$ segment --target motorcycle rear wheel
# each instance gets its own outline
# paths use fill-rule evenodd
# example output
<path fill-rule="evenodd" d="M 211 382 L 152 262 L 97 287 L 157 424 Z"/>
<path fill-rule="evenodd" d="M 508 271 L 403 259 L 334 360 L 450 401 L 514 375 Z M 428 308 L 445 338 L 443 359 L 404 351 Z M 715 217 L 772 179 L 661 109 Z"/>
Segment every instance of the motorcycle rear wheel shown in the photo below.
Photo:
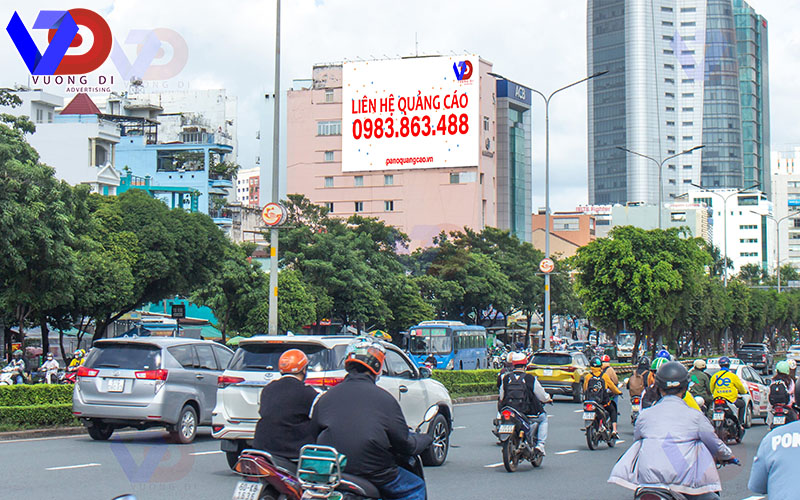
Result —
<path fill-rule="evenodd" d="M 597 446 L 598 440 L 597 434 L 597 430 L 594 422 L 586 427 L 586 437 L 587 445 L 590 450 L 595 450 Z"/>
<path fill-rule="evenodd" d="M 544 458 L 542 454 L 537 451 L 534 451 L 534 454 L 532 460 L 531 458 L 531 463 L 534 468 L 537 468 L 541 466 L 543 459 Z"/>
<path fill-rule="evenodd" d="M 510 437 L 504 441 L 502 450 L 503 458 L 503 463 L 506 470 L 511 473 L 517 470 L 519 463 L 519 455 L 517 451 L 518 448 L 517 439 Z"/>

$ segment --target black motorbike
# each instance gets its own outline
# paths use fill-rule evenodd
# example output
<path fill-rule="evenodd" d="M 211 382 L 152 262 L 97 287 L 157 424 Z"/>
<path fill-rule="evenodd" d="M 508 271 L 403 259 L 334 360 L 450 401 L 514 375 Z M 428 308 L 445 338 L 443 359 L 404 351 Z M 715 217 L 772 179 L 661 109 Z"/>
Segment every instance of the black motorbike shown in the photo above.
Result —
<path fill-rule="evenodd" d="M 641 396 L 631 396 L 631 424 L 634 425 L 638 417 L 640 410 L 641 400 Z"/>
<path fill-rule="evenodd" d="M 511 407 L 504 407 L 501 411 L 498 428 L 499 439 L 502 443 L 502 452 L 504 468 L 509 472 L 516 472 L 520 461 L 529 460 L 534 468 L 541 466 L 544 455 L 535 448 L 538 443 L 537 437 L 538 423 L 530 421 L 527 416 Z"/>
<path fill-rule="evenodd" d="M 584 401 L 583 419 L 585 423 L 584 429 L 586 437 L 587 444 L 590 450 L 595 450 L 601 441 L 605 441 L 609 447 L 614 447 L 617 441 L 612 436 L 612 425 L 608 411 L 600 404 L 594 401 Z"/>
<path fill-rule="evenodd" d="M 744 434 L 744 430 L 740 424 L 736 413 L 731 407 L 730 403 L 725 398 L 715 398 L 712 416 L 712 422 L 717 436 L 726 444 L 732 441 L 737 444 L 741 442 Z"/>
<path fill-rule="evenodd" d="M 796 421 L 798 417 L 797 413 L 791 406 L 782 404 L 776 404 L 772 406 L 771 411 L 772 419 L 770 425 L 770 429 L 789 423 Z"/>

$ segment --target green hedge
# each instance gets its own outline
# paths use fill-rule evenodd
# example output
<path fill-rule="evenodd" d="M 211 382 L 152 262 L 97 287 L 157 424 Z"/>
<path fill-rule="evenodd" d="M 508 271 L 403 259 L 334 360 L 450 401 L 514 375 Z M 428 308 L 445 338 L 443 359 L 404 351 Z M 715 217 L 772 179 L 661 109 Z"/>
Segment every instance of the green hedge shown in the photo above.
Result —
<path fill-rule="evenodd" d="M 72 403 L 65 404 L 54 404 L 19 406 L 0 406 L 0 425 L 4 428 L 16 427 L 29 428 L 37 428 L 54 426 L 77 425 L 78 421 L 74 417 L 72 413 Z"/>
<path fill-rule="evenodd" d="M 24 385 L 0 386 L 0 407 L 23 406 L 71 404 L 74 385 L 70 384 L 58 385 L 37 384 L 35 385 Z"/>
<path fill-rule="evenodd" d="M 459 397 L 475 395 L 483 395 L 492 394 L 497 391 L 496 384 L 499 370 L 485 370 L 434 370 L 432 378 L 440 382 L 447 388 L 450 393 L 451 397 Z"/>

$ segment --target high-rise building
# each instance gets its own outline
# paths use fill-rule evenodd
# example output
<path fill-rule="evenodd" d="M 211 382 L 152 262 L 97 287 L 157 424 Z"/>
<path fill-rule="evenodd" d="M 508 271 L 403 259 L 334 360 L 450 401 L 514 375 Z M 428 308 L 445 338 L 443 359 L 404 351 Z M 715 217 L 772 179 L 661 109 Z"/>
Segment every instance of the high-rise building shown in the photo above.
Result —
<path fill-rule="evenodd" d="M 771 181 L 775 220 L 780 220 L 780 226 L 777 230 L 780 262 L 781 265 L 790 264 L 800 269 L 800 147 L 796 147 L 791 151 L 773 151 L 772 156 L 772 172 Z M 775 222 L 771 222 L 774 228 Z"/>
<path fill-rule="evenodd" d="M 744 0 L 663 0 L 656 2 L 625 0 L 588 0 L 587 44 L 588 52 L 588 73 L 609 72 L 588 82 L 589 200 L 590 204 L 658 203 L 659 194 L 657 161 L 623 151 L 621 147 L 659 161 L 700 145 L 703 149 L 671 159 L 662 166 L 663 199 L 666 203 L 686 192 L 695 184 L 710 188 L 743 188 L 757 183 L 768 191 L 767 162 L 769 135 L 766 23 Z"/>

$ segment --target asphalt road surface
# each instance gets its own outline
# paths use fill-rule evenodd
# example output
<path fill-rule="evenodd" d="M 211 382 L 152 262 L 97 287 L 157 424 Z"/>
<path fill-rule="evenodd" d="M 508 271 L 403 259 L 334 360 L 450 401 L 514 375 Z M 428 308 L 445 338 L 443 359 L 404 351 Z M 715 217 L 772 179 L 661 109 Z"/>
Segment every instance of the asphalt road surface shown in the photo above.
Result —
<path fill-rule="evenodd" d="M 107 500 L 124 493 L 134 493 L 139 500 L 195 500 L 230 499 L 237 479 L 229 470 L 217 441 L 209 437 L 207 432 L 190 445 L 176 445 L 165 442 L 166 433 L 154 430 L 116 433 L 109 442 L 94 442 L 86 435 L 55 438 L 0 442 L 0 456 L 5 457 L 2 498 L 58 499 L 73 498 Z M 620 431 L 622 442 L 611 450 L 602 444 L 599 450 L 589 451 L 580 428 L 583 424 L 578 410 L 583 407 L 567 401 L 559 401 L 546 409 L 551 416 L 546 458 L 541 468 L 535 470 L 528 464 L 522 464 L 517 472 L 509 475 L 502 466 L 501 450 L 491 432 L 491 422 L 495 413 L 495 402 L 458 405 L 450 455 L 444 467 L 426 469 L 430 499 L 435 500 L 514 499 L 631 499 L 632 492 L 606 483 L 611 467 L 630 444 L 632 436 L 627 400 L 621 403 Z M 757 420 L 758 424 L 748 431 L 743 444 L 734 447 L 734 453 L 743 461 L 744 467 L 727 467 L 722 471 L 724 500 L 760 499 L 746 489 L 753 453 L 768 429 Z"/>

